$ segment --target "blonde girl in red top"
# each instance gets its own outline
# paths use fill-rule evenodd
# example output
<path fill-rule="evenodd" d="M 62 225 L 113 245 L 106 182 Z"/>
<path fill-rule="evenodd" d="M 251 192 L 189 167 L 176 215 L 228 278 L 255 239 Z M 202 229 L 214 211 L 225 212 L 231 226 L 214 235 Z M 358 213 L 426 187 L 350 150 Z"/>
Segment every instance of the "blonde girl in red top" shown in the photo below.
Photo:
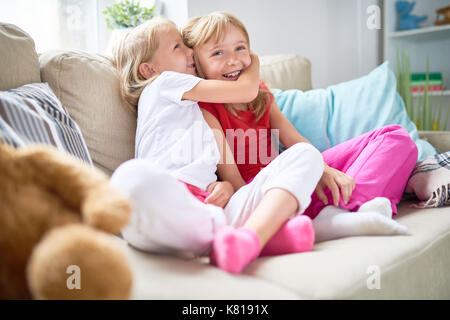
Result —
<path fill-rule="evenodd" d="M 391 219 L 396 210 L 404 188 L 417 159 L 417 148 L 405 129 L 394 125 L 380 128 L 325 151 L 322 155 L 324 159 L 324 172 L 312 196 L 306 203 L 300 202 L 300 212 L 314 218 L 313 222 L 317 241 L 332 239 L 347 236 L 383 234 L 406 234 L 406 228 Z M 295 146 L 311 143 L 301 135 L 281 112 L 268 88 L 261 82 L 258 97 L 250 103 L 228 104 L 199 103 L 206 120 L 213 129 L 223 133 L 218 138 L 219 144 L 225 147 L 220 151 L 225 155 L 232 153 L 227 162 L 218 165 L 218 173 L 219 179 L 231 182 L 235 189 L 245 187 L 252 179 L 256 180 L 270 162 L 273 150 L 266 155 L 261 156 L 260 147 L 269 149 L 272 144 L 271 134 L 275 129 L 279 134 L 279 139 L 287 149 L 280 156 Z M 222 12 L 215 12 L 204 16 L 191 19 L 183 28 L 183 40 L 187 46 L 193 48 L 199 75 L 207 79 L 236 81 L 249 64 L 250 43 L 248 34 L 243 24 L 235 16 Z M 358 214 L 346 214 L 351 211 L 358 211 Z M 245 137 L 247 131 L 253 132 Z M 246 223 L 251 225 L 250 218 Z"/>

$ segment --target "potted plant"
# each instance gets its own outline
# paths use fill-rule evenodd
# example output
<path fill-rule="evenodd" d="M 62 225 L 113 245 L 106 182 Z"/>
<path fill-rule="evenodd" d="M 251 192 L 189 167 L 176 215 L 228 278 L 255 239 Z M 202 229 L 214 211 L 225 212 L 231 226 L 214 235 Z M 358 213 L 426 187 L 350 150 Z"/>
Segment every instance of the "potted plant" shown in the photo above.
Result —
<path fill-rule="evenodd" d="M 111 36 L 109 41 L 108 52 L 111 52 L 112 44 L 117 41 L 130 29 L 137 26 L 147 20 L 152 19 L 155 15 L 155 7 L 154 5 L 150 8 L 145 7 L 140 5 L 139 1 L 129 0 L 124 0 L 110 5 L 101 13 L 106 16 L 105 20 L 107 24 L 108 29 L 112 30 Z"/>
<path fill-rule="evenodd" d="M 414 97 L 411 91 L 411 72 L 409 52 L 408 50 L 402 50 L 401 54 L 398 49 L 396 53 L 397 77 L 397 89 L 405 104 L 406 110 L 411 120 L 415 123 L 418 130 L 423 131 L 435 131 L 446 130 L 448 122 L 448 118 L 450 106 L 446 108 L 442 106 L 443 98 L 443 91 L 437 96 L 440 101 L 439 107 L 438 108 L 429 90 L 429 56 L 427 56 L 426 63 L 426 82 L 424 88 L 423 94 L 419 94 Z M 441 117 L 441 113 L 444 108 L 445 116 Z"/>
<path fill-rule="evenodd" d="M 101 12 L 107 17 L 105 19 L 108 27 L 110 30 L 131 28 L 136 26 L 147 20 L 148 20 L 154 17 L 155 6 L 151 7 L 152 8 L 141 7 L 139 1 L 135 2 L 134 0 L 127 0 L 118 2 L 106 7 L 106 10 Z"/>

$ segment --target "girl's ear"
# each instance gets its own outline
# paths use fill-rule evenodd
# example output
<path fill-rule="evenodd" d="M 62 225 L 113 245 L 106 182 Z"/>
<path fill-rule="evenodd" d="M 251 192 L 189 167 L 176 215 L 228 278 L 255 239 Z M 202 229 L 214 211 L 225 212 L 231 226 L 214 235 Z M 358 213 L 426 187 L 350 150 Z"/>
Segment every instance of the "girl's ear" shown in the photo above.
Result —
<path fill-rule="evenodd" d="M 152 64 L 148 63 L 141 63 L 138 69 L 140 74 L 144 79 L 148 79 L 152 77 L 155 73 L 155 71 Z"/>

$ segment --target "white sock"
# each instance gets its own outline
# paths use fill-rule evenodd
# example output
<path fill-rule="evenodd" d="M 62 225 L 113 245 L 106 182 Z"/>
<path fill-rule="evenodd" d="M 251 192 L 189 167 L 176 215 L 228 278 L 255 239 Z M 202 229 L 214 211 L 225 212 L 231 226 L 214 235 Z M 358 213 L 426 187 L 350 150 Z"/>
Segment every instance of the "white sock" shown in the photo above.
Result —
<path fill-rule="evenodd" d="M 377 197 L 375 198 L 362 204 L 358 210 L 358 212 L 377 212 L 382 214 L 388 218 L 392 218 L 392 210 L 391 203 L 389 199 L 384 197 Z"/>
<path fill-rule="evenodd" d="M 344 237 L 370 235 L 388 235 L 409 234 L 406 227 L 380 213 L 372 211 L 353 212 L 339 207 L 329 205 L 323 208 L 318 216 L 313 219 L 313 227 L 314 227 L 316 243 L 318 242 L 336 239 Z"/>

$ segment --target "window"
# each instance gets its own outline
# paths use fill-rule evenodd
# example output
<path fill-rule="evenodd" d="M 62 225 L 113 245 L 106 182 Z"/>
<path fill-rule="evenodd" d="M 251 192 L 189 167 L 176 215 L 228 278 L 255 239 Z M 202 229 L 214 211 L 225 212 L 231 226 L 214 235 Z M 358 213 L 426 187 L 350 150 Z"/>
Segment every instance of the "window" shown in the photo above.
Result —
<path fill-rule="evenodd" d="M 105 53 L 107 48 L 110 35 L 110 30 L 106 29 L 105 16 L 101 13 L 108 5 L 115 2 L 114 0 L 16 0 L 12 1 L 0 1 L 0 21 L 13 24 L 28 32 L 35 42 L 37 53 L 53 49 L 76 49 L 100 53 Z M 139 4 L 147 6 L 153 6 L 154 0 L 141 0 Z"/>

